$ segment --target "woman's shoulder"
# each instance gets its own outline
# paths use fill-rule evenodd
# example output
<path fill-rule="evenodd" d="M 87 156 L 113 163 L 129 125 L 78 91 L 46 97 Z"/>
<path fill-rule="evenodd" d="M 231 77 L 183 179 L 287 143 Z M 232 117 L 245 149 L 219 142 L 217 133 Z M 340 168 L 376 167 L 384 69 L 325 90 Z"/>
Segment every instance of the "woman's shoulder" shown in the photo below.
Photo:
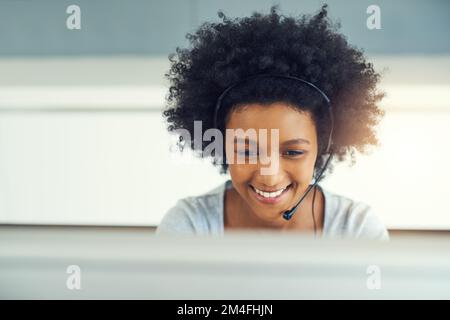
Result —
<path fill-rule="evenodd" d="M 195 196 L 190 196 L 179 199 L 174 206 L 169 209 L 163 217 L 156 231 L 157 234 L 168 233 L 204 234 L 220 232 L 220 225 L 223 208 L 223 194 L 225 185 L 221 184 L 205 193 Z"/>
<path fill-rule="evenodd" d="M 374 211 L 372 207 L 365 202 L 352 199 L 348 197 L 322 189 L 326 198 L 326 222 L 325 231 L 329 236 L 333 236 L 385 240 L 389 240 L 389 234 L 384 224 Z"/>

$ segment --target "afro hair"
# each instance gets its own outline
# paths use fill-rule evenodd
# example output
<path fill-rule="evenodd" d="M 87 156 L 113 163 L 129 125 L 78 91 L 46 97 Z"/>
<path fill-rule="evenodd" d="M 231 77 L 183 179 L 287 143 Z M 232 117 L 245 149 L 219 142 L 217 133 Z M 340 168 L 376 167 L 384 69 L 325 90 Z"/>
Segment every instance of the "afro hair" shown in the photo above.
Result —
<path fill-rule="evenodd" d="M 327 5 L 323 5 L 315 15 L 303 15 L 291 18 L 280 14 L 277 6 L 271 7 L 269 14 L 254 13 L 249 17 L 229 19 L 222 11 L 217 12 L 221 21 L 217 23 L 205 22 L 192 34 L 185 35 L 190 44 L 189 48 L 176 48 L 176 52 L 169 55 L 171 66 L 166 76 L 170 83 L 167 99 L 168 105 L 163 114 L 167 121 L 169 133 L 183 128 L 194 135 L 194 121 L 202 121 L 203 131 L 214 127 L 214 113 L 217 100 L 225 89 L 243 79 L 262 73 L 297 77 L 312 83 L 322 90 L 331 100 L 334 121 L 333 142 L 334 162 L 342 162 L 349 158 L 355 163 L 355 151 L 367 154 L 367 146 L 378 145 L 374 128 L 385 114 L 377 105 L 384 95 L 376 89 L 380 75 L 374 71 L 372 63 L 367 62 L 362 50 L 349 44 L 345 36 L 338 32 L 340 25 L 331 21 L 327 15 Z M 330 123 L 324 119 L 326 114 L 320 106 L 323 102 L 315 91 L 304 87 L 288 79 L 272 79 L 270 77 L 247 83 L 230 91 L 222 102 L 221 109 L 224 113 L 222 125 L 219 129 L 223 130 L 227 118 L 234 107 L 250 102 L 266 104 L 278 101 L 288 102 L 302 111 L 309 110 L 315 121 L 319 146 L 315 169 L 315 175 L 323 165 Z M 221 166 L 221 173 L 227 173 L 228 165 L 215 159 L 213 163 Z M 178 145 L 182 151 L 185 145 L 181 136 Z M 193 140 L 188 146 L 195 151 Z M 327 168 L 333 172 L 333 161 Z M 202 151 L 209 143 L 202 142 Z"/>

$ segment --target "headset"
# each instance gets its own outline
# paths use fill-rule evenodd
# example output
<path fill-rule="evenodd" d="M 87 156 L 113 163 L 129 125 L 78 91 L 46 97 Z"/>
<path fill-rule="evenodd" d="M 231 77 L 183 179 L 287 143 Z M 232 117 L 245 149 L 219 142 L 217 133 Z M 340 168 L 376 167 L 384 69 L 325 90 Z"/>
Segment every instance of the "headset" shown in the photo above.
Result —
<path fill-rule="evenodd" d="M 310 185 L 304 194 L 296 204 L 295 206 L 283 213 L 283 218 L 286 220 L 290 220 L 303 200 L 313 187 L 314 189 L 327 167 L 333 155 L 332 147 L 333 141 L 334 119 L 330 100 L 325 93 L 312 83 L 300 78 L 294 76 L 274 74 L 258 74 L 243 79 L 231 85 L 224 90 L 218 98 L 216 104 L 214 114 L 214 128 L 218 128 L 218 116 L 222 101 L 229 91 L 247 81 L 264 77 L 270 77 L 277 78 L 294 80 L 308 86 L 320 94 L 326 103 L 331 124 L 330 129 L 327 146 L 325 153 L 329 155 L 327 160 L 318 177 L 315 179 L 314 184 Z M 314 225 L 314 231 L 316 235 L 316 225 L 314 213 L 314 204 L 316 188 L 314 191 L 312 210 Z"/>

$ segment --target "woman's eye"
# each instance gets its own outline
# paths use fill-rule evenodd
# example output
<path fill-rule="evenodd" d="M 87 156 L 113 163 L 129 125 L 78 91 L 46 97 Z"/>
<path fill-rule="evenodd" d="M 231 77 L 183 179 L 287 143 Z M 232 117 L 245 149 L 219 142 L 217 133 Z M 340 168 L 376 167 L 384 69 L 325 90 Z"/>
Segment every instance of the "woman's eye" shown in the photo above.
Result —
<path fill-rule="evenodd" d="M 284 153 L 288 156 L 297 156 L 302 155 L 306 152 L 302 151 L 294 150 L 289 150 Z"/>
<path fill-rule="evenodd" d="M 237 151 L 237 154 L 241 156 L 249 157 L 253 157 L 258 156 L 258 152 L 254 152 L 249 150 L 246 150 L 242 151 Z M 304 151 L 294 150 L 289 150 L 285 152 L 285 155 L 291 157 L 295 157 L 303 155 L 305 153 Z"/>

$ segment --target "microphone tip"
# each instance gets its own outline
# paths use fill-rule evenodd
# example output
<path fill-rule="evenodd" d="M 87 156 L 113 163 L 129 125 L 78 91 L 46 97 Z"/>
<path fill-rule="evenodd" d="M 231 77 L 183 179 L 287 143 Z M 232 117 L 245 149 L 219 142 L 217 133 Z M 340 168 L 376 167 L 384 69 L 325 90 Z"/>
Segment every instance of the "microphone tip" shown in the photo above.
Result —
<path fill-rule="evenodd" d="M 283 218 L 288 221 L 291 219 L 292 215 L 292 214 L 291 210 L 288 210 L 283 213 Z"/>

